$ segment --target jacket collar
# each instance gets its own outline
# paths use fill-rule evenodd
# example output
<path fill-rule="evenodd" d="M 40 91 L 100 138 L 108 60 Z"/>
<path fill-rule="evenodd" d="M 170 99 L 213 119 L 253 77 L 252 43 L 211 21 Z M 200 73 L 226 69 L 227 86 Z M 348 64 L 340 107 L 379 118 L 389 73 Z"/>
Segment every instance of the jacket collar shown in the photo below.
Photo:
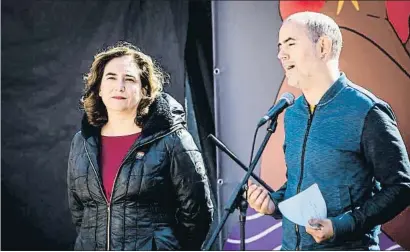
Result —
<path fill-rule="evenodd" d="M 348 84 L 348 80 L 345 74 L 342 71 L 339 77 L 330 87 L 325 93 L 322 97 L 317 105 L 317 106 L 321 106 L 325 105 L 334 99 Z M 304 95 L 303 96 L 303 102 L 306 107 L 308 106 L 307 100 L 306 99 Z"/>

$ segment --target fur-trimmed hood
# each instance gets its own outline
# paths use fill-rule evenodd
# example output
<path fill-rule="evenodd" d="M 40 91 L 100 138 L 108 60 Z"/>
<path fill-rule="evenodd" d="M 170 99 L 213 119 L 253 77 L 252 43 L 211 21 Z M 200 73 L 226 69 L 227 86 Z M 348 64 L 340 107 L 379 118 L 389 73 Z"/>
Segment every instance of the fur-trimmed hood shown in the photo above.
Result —
<path fill-rule="evenodd" d="M 183 108 L 181 104 L 176 101 L 173 97 L 168 94 L 163 92 L 158 96 L 150 106 L 148 114 L 143 118 L 142 136 L 146 137 L 162 131 L 166 131 L 179 124 L 185 125 L 185 113 Z M 83 136 L 87 138 L 91 136 L 96 136 L 100 134 L 101 128 L 93 126 L 88 122 L 86 113 L 84 113 L 82 120 L 81 131 Z"/>

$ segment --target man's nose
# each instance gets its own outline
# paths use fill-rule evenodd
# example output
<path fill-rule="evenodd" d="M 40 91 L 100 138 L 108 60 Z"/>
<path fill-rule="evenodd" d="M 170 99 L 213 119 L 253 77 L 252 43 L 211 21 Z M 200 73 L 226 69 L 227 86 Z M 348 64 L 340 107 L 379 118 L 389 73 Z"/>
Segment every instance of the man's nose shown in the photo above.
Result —
<path fill-rule="evenodd" d="M 278 55 L 277 54 L 278 59 L 282 61 L 287 60 L 289 59 L 289 55 L 283 50 L 279 50 Z"/>

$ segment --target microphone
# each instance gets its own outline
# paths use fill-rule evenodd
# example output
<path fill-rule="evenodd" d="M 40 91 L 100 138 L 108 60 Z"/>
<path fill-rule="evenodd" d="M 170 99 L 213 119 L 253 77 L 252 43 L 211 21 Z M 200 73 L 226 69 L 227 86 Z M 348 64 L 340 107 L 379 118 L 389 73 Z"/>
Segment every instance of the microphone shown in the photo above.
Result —
<path fill-rule="evenodd" d="M 268 120 L 276 120 L 279 114 L 283 112 L 283 110 L 292 105 L 293 105 L 295 99 L 294 95 L 288 92 L 285 92 L 281 97 L 276 104 L 271 107 L 265 116 L 261 118 L 258 124 L 258 128 L 265 124 Z"/>

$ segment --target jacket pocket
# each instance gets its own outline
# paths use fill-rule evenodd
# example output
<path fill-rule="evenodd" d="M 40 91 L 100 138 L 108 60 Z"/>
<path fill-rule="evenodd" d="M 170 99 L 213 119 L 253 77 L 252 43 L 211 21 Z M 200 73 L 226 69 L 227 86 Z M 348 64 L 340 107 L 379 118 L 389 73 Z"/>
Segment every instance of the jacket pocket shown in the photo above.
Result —
<path fill-rule="evenodd" d="M 351 194 L 349 186 L 345 185 L 341 185 L 343 186 L 339 186 L 339 190 L 340 206 L 340 214 L 353 209 L 352 204 Z"/>
<path fill-rule="evenodd" d="M 346 185 L 338 185 L 340 186 L 330 187 L 326 188 L 326 196 L 324 195 L 327 207 L 328 212 L 327 213 L 328 217 L 335 217 L 343 213 L 352 209 L 351 197 L 349 187 Z"/>

